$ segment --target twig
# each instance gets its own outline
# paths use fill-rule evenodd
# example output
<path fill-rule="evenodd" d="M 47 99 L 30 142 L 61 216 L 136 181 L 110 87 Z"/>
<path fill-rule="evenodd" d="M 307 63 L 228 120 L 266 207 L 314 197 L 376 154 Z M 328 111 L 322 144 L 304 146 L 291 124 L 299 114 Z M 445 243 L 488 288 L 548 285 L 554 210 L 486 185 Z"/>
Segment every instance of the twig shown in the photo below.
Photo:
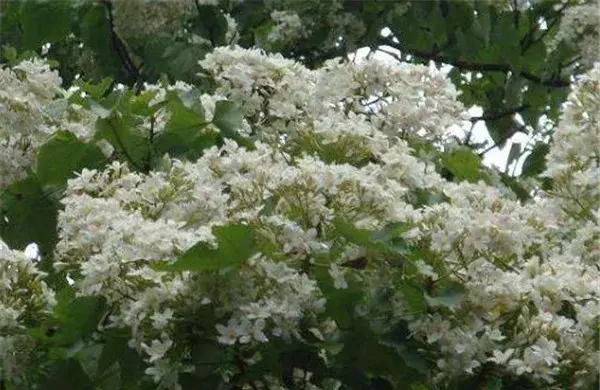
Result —
<path fill-rule="evenodd" d="M 445 63 L 456 67 L 462 70 L 467 70 L 485 72 L 500 72 L 504 73 L 513 72 L 514 70 L 509 64 L 489 63 L 481 63 L 462 60 L 446 57 L 438 53 L 438 51 L 431 52 L 407 48 L 399 42 L 395 42 L 387 37 L 380 37 L 379 42 L 382 45 L 386 45 L 416 57 L 427 60 L 432 60 L 438 62 Z M 570 83 L 568 80 L 556 79 L 543 80 L 542 78 L 524 70 L 519 72 L 522 77 L 531 81 L 545 86 L 558 88 L 569 87 Z"/>
<path fill-rule="evenodd" d="M 128 72 L 129 76 L 133 78 L 133 82 L 132 85 L 134 85 L 140 76 L 139 70 L 134 64 L 131 58 L 125 45 L 116 33 L 115 28 L 113 16 L 113 6 L 111 0 L 104 0 L 103 3 L 106 8 L 108 18 L 111 41 L 112 45 L 125 69 Z"/>

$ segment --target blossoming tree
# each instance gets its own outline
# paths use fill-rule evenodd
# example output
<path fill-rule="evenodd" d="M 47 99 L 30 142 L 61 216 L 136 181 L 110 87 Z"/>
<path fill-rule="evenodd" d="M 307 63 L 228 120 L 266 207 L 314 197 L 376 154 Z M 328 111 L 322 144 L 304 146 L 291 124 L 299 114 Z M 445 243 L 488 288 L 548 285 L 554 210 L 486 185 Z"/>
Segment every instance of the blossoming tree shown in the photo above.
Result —
<path fill-rule="evenodd" d="M 600 64 L 594 64 L 589 42 L 568 40 L 569 48 L 580 55 L 581 73 L 572 79 L 547 152 L 529 160 L 528 179 L 510 177 L 482 165 L 478 154 L 453 134 L 469 120 L 460 87 L 434 65 L 329 59 L 315 63 L 303 54 L 310 36 L 300 2 L 266 2 L 244 12 L 226 2 L 181 0 L 155 3 L 106 1 L 3 3 L 6 37 L 0 81 L 0 383 L 6 389 L 466 389 L 590 389 L 598 387 L 600 327 Z M 273 22 L 257 32 L 256 43 L 287 55 L 234 45 L 236 39 L 248 46 L 247 27 L 267 10 Z M 519 18 L 539 6 L 519 1 L 493 4 L 491 13 Z M 597 32 L 581 10 L 562 15 L 566 26 L 552 37 L 559 43 L 578 23 Z M 39 36 L 35 24 L 51 23 L 51 33 Z M 472 16 L 480 24 L 484 6 L 476 5 Z M 294 54 L 283 47 L 294 40 L 302 43 Z M 574 10 L 595 5 L 565 3 Z M 463 3 L 439 2 L 462 10 Z M 76 62 L 53 62 L 77 57 Z M 404 7 L 422 7 L 413 1 Z"/>

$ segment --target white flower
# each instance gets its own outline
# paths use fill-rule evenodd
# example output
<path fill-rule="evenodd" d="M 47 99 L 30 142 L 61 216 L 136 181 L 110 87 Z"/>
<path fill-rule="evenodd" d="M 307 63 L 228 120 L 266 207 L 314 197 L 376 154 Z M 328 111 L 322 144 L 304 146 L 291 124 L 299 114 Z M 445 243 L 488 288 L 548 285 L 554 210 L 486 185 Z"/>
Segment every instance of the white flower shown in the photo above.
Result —
<path fill-rule="evenodd" d="M 35 243 L 31 243 L 29 244 L 28 244 L 24 251 L 25 256 L 29 259 L 33 261 L 39 261 L 41 258 L 40 251 L 38 245 Z"/>
<path fill-rule="evenodd" d="M 160 330 L 164 328 L 169 322 L 173 317 L 174 312 L 172 309 L 168 308 L 161 312 L 156 312 L 150 317 L 153 321 L 153 324 L 156 329 Z"/>
<path fill-rule="evenodd" d="M 348 286 L 347 282 L 344 275 L 345 274 L 344 270 L 341 270 L 337 265 L 332 263 L 329 267 L 329 274 L 332 278 L 334 282 L 334 287 L 337 289 L 346 289 Z"/>
<path fill-rule="evenodd" d="M 151 363 L 163 358 L 164 356 L 171 347 L 173 345 L 173 341 L 169 339 L 165 341 L 153 340 L 150 346 L 144 343 L 141 344 L 141 345 L 145 352 L 149 355 L 148 362 Z"/>
<path fill-rule="evenodd" d="M 509 348 L 503 352 L 498 350 L 494 350 L 493 353 L 493 357 L 488 358 L 487 360 L 495 363 L 499 365 L 505 365 L 513 354 L 514 353 L 514 349 L 513 348 Z"/>
<path fill-rule="evenodd" d="M 433 281 L 437 280 L 439 276 L 438 275 L 434 270 L 432 266 L 426 263 L 421 259 L 415 262 L 415 266 L 416 265 L 418 270 L 423 276 L 430 277 Z"/>
<path fill-rule="evenodd" d="M 243 332 L 241 328 L 239 323 L 237 323 L 233 320 L 229 320 L 227 326 L 219 324 L 216 325 L 216 329 L 219 333 L 218 341 L 222 344 L 228 345 L 232 345 L 236 343 L 239 337 L 243 336 Z"/>

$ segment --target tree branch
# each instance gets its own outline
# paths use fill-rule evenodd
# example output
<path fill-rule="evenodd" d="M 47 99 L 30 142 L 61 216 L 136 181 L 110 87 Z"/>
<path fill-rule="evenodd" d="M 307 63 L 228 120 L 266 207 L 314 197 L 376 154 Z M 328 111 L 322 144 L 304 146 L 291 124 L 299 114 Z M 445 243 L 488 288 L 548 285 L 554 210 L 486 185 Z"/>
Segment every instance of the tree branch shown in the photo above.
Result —
<path fill-rule="evenodd" d="M 125 45 L 121 40 L 116 33 L 114 24 L 113 13 L 112 14 L 113 6 L 111 0 L 104 0 L 103 3 L 105 5 L 107 13 L 109 23 L 109 27 L 112 45 L 119 58 L 125 69 L 129 75 L 133 80 L 132 85 L 134 85 L 140 76 L 139 70 L 134 64 Z"/>
<path fill-rule="evenodd" d="M 509 64 L 485 63 L 480 63 L 454 59 L 449 58 L 435 52 L 430 52 L 413 49 L 409 49 L 387 37 L 381 37 L 379 43 L 399 50 L 404 53 L 427 60 L 431 60 L 451 65 L 463 70 L 486 72 L 500 72 L 504 73 L 513 72 L 514 70 Z M 526 71 L 522 71 L 518 73 L 524 78 L 544 86 L 561 88 L 570 86 L 569 80 L 556 79 L 544 80 L 540 77 Z"/>

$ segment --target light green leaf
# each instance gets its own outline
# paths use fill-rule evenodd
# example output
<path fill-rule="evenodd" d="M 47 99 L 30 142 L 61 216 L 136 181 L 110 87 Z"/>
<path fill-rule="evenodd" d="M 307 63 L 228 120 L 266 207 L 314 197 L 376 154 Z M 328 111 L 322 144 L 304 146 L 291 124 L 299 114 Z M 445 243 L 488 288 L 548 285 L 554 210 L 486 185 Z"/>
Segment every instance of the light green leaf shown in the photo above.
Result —
<path fill-rule="evenodd" d="M 461 148 L 444 154 L 442 160 L 446 167 L 454 176 L 460 180 L 466 180 L 470 182 L 477 182 L 480 178 L 481 158 L 478 156 L 469 149 Z"/>
<path fill-rule="evenodd" d="M 40 149 L 37 161 L 37 171 L 40 181 L 45 185 L 53 185 L 58 186 L 66 184 L 67 180 L 73 177 L 75 173 L 80 171 L 84 168 L 88 168 L 92 169 L 100 166 L 106 160 L 100 148 L 95 145 L 87 144 L 79 141 L 74 134 L 66 131 L 59 131 L 45 144 Z"/>
<path fill-rule="evenodd" d="M 183 254 L 174 264 L 157 267 L 158 270 L 179 271 L 206 271 L 217 270 L 237 266 L 242 262 L 252 256 L 257 251 L 253 228 L 245 225 L 238 224 L 233 225 L 214 227 L 213 232 L 217 239 L 218 244 L 218 248 L 214 249 L 204 242 L 199 242 Z"/>
<path fill-rule="evenodd" d="M 237 135 L 237 131 L 241 126 L 243 118 L 243 114 L 240 108 L 235 103 L 228 101 L 221 101 L 217 102 L 212 122 L 220 129 L 223 135 L 228 138 L 235 138 Z"/>

